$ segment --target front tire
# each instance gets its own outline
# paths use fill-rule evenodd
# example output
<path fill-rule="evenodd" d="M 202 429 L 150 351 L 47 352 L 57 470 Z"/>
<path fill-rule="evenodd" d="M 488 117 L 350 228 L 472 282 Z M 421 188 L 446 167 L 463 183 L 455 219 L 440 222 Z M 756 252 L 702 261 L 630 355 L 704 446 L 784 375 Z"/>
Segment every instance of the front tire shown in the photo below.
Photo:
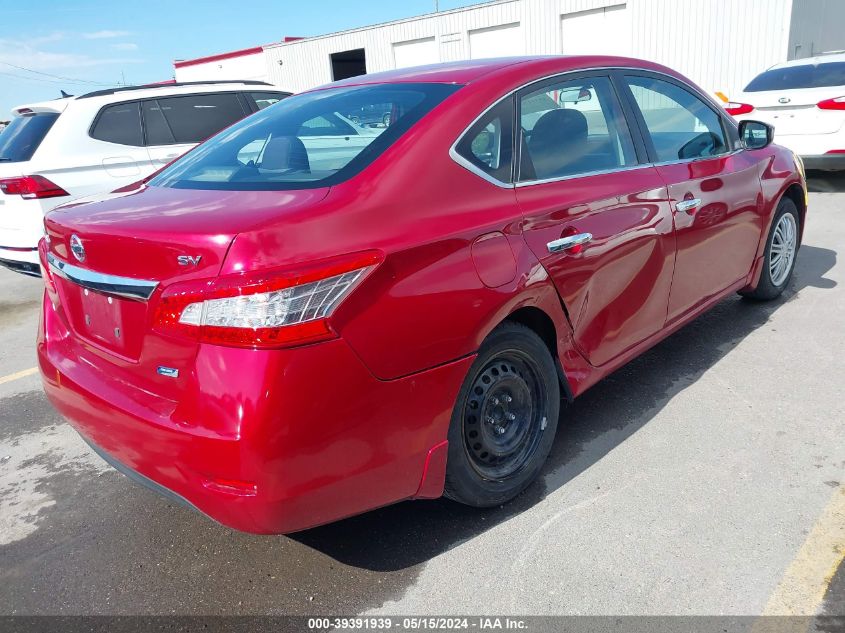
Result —
<path fill-rule="evenodd" d="M 555 365 L 549 350 L 536 333 L 521 324 L 506 322 L 495 329 L 485 340 L 461 387 L 450 424 L 445 496 L 464 504 L 476 507 L 491 507 L 507 502 L 522 492 L 538 475 L 550 451 L 556 430 L 560 406 L 560 389 Z"/>
<path fill-rule="evenodd" d="M 744 291 L 739 294 L 752 299 L 769 301 L 777 298 L 784 290 L 791 279 L 794 269 L 796 257 L 799 245 L 798 241 L 800 221 L 798 211 L 794 202 L 788 198 L 783 198 L 778 205 L 766 243 L 763 268 L 758 285 L 753 291 Z"/>

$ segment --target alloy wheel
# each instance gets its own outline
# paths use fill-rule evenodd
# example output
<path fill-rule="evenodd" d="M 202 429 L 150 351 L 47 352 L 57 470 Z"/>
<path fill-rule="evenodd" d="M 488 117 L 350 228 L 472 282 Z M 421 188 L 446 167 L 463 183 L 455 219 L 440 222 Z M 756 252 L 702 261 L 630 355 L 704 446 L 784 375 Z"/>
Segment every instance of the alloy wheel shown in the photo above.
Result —
<path fill-rule="evenodd" d="M 787 278 L 792 267 L 797 247 L 797 225 L 794 215 L 790 213 L 784 213 L 777 223 L 770 246 L 769 261 L 769 270 L 771 282 L 774 286 L 781 286 Z"/>

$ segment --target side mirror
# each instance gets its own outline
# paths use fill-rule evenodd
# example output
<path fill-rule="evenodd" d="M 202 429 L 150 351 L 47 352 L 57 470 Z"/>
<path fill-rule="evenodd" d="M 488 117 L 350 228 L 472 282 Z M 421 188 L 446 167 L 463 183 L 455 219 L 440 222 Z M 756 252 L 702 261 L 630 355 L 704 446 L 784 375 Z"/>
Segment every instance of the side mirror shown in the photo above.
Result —
<path fill-rule="evenodd" d="M 740 138 L 745 148 L 752 150 L 765 148 L 773 142 L 774 136 L 774 127 L 764 122 L 749 120 L 744 120 L 739 123 L 739 132 Z"/>

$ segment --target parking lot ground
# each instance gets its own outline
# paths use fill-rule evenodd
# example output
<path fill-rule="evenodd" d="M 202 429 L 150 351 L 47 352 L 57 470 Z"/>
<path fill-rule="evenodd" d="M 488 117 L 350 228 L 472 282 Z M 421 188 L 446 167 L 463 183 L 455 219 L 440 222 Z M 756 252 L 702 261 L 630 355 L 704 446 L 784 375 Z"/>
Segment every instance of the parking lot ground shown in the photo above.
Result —
<path fill-rule="evenodd" d="M 40 282 L 0 270 L 0 614 L 361 614 L 722 614 L 731 615 L 845 613 L 842 555 L 845 550 L 841 500 L 845 495 L 845 266 L 840 255 L 845 245 L 845 200 L 841 179 L 814 179 L 813 192 L 805 238 L 791 286 L 781 299 L 765 305 L 731 298 L 599 384 L 562 412 L 561 427 L 543 477 L 514 503 L 488 511 L 474 511 L 444 500 L 404 503 L 295 535 L 270 537 L 238 534 L 140 488 L 102 463 L 48 405 L 32 372 Z"/>

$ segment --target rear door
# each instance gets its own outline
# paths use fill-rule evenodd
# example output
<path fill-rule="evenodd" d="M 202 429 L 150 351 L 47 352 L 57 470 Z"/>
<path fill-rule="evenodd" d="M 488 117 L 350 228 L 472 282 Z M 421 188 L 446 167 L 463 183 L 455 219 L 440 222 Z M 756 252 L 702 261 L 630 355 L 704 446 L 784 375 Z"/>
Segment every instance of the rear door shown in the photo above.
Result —
<path fill-rule="evenodd" d="M 587 73 L 546 80 L 518 92 L 520 126 L 518 133 L 520 152 L 516 195 L 525 220 L 523 236 L 552 278 L 566 307 L 573 330 L 575 343 L 592 365 L 603 365 L 659 331 L 664 326 L 674 263 L 674 240 L 672 219 L 665 186 L 656 169 L 648 163 L 641 139 L 629 130 L 618 96 L 608 73 Z"/>
<path fill-rule="evenodd" d="M 725 114 L 683 83 L 663 75 L 636 71 L 623 74 L 627 93 L 644 134 L 649 155 L 667 186 L 672 205 L 677 245 L 674 278 L 669 302 L 668 319 L 674 321 L 746 277 L 750 272 L 763 228 L 762 198 L 759 177 L 761 166 L 753 154 L 740 149 L 735 130 Z"/>
<path fill-rule="evenodd" d="M 138 180 L 150 172 L 150 160 L 144 146 L 140 112 L 140 102 L 136 100 L 108 105 L 99 110 L 90 128 L 89 137 L 102 142 L 88 148 L 81 153 L 77 150 L 74 167 L 82 195 L 113 190 Z M 108 178 L 103 178 L 104 171 Z"/>
<path fill-rule="evenodd" d="M 165 165 L 208 138 L 251 113 L 251 109 L 244 98 L 237 93 L 210 93 L 166 97 L 144 101 L 142 105 L 147 149 L 150 159 L 157 168 Z"/>

